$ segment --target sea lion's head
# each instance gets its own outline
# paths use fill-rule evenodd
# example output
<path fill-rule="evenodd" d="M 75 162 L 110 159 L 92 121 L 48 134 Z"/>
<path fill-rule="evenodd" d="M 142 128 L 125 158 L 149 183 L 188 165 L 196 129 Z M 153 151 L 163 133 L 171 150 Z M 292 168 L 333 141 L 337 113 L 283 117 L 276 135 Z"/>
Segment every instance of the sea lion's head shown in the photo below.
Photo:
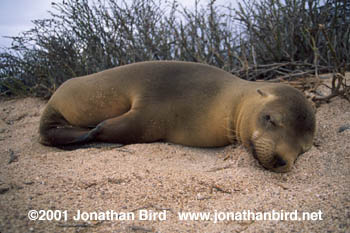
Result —
<path fill-rule="evenodd" d="M 248 125 L 241 128 L 249 132 L 242 139 L 243 143 L 251 150 L 255 158 L 267 169 L 277 172 L 286 172 L 290 171 L 297 157 L 311 148 L 315 131 L 315 112 L 310 102 L 305 98 L 303 94 L 294 88 L 286 85 L 277 85 L 272 87 L 257 89 L 255 102 L 259 102 L 254 106 L 250 106 L 255 109 L 249 111 L 250 115 L 246 116 Z"/>

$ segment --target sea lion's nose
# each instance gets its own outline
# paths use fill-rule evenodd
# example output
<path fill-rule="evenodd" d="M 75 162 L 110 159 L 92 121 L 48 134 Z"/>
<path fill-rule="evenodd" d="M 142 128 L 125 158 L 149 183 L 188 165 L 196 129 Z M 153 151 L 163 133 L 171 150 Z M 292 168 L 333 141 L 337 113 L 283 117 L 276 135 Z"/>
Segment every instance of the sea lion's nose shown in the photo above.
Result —
<path fill-rule="evenodd" d="M 275 160 L 273 167 L 275 168 L 278 168 L 286 165 L 288 163 L 278 155 L 276 155 L 274 156 Z"/>

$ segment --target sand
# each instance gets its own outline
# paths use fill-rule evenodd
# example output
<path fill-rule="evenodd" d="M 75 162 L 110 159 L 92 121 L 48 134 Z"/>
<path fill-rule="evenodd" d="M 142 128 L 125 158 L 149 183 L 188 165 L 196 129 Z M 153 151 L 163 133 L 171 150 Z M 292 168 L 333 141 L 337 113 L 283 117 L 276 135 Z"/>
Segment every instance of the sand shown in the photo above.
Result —
<path fill-rule="evenodd" d="M 194 232 L 350 232 L 350 129 L 338 133 L 339 128 L 350 124 L 350 103 L 337 97 L 331 103 L 321 105 L 317 111 L 317 134 L 312 149 L 298 158 L 292 171 L 283 175 L 265 170 L 241 145 L 234 145 L 212 149 L 194 148 L 166 143 L 134 144 L 119 148 L 108 146 L 85 148 L 69 151 L 44 146 L 38 143 L 38 125 L 41 113 L 45 105 L 45 101 L 35 98 L 0 100 L 0 232 Z M 180 220 L 179 213 L 210 213 L 209 220 Z M 98 218 L 73 219 L 78 210 L 88 213 L 93 212 L 100 214 Z M 42 220 L 30 220 L 28 214 L 30 210 L 42 211 L 37 213 Z M 284 217 L 286 213 L 291 214 L 288 220 L 279 220 L 278 215 Z M 112 211 L 119 214 L 113 215 L 115 219 L 107 218 Z M 54 212 L 57 220 L 49 220 Z M 36 217 L 35 212 L 31 212 L 31 217 Z M 296 212 L 298 220 L 292 218 Z M 262 220 L 263 213 L 267 219 Z M 216 222 L 216 215 L 220 217 Z"/>

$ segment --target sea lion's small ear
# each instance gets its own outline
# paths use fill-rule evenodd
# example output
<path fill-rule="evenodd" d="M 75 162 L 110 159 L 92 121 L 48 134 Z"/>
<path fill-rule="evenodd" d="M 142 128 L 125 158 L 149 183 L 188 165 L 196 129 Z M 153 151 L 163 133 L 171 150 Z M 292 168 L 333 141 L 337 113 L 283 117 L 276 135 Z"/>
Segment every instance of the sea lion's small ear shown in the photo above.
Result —
<path fill-rule="evenodd" d="M 257 89 L 257 91 L 262 97 L 266 97 L 269 95 L 267 93 L 262 91 L 263 90 Z"/>

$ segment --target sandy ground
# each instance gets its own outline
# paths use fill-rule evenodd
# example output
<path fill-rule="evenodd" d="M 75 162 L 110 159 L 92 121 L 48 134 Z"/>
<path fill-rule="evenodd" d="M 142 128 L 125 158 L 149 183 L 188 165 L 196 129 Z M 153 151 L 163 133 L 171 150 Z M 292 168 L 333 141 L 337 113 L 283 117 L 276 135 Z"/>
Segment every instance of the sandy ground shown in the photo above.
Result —
<path fill-rule="evenodd" d="M 38 124 L 45 102 L 34 98 L 0 100 L 0 232 L 193 232 L 350 232 L 350 129 L 338 133 L 339 128 L 350 124 L 350 105 L 347 101 L 337 98 L 330 103 L 322 105 L 317 112 L 317 133 L 314 147 L 298 159 L 293 170 L 286 174 L 273 173 L 262 168 L 256 160 L 241 146 L 230 146 L 213 149 L 192 148 L 165 143 L 136 144 L 118 148 L 107 146 L 100 148 L 89 148 L 67 151 L 43 146 L 38 143 Z M 267 214 L 276 213 L 296 212 L 300 219 L 306 211 L 314 220 L 260 220 L 258 215 L 263 213 Z M 55 212 L 57 219 L 67 217 L 66 221 L 50 220 L 29 220 L 28 215 L 29 210 L 46 210 L 39 213 L 40 217 L 50 219 L 50 210 L 61 210 Z M 179 213 L 211 213 L 209 220 L 180 220 Z M 85 212 L 95 212 L 101 214 L 98 220 L 73 220 L 78 210 Z M 120 215 L 111 220 L 106 212 L 112 210 Z M 251 215 L 244 217 L 251 218 L 241 221 L 245 211 L 256 214 L 257 220 Z M 220 220 L 215 224 L 215 214 L 221 216 Z M 142 220 L 145 212 L 150 220 Z"/>

